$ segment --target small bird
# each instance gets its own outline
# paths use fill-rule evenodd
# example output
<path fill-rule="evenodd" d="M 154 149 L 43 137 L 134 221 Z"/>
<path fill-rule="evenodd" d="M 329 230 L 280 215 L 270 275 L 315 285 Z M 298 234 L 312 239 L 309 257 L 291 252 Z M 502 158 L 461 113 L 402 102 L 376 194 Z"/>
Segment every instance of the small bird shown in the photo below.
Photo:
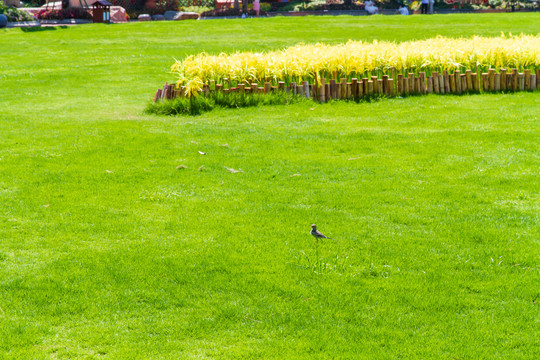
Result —
<path fill-rule="evenodd" d="M 310 234 L 315 237 L 315 238 L 318 242 L 318 239 L 323 238 L 332 240 L 337 241 L 333 239 L 326 236 L 317 230 L 316 225 L 314 224 L 312 224 Z"/>

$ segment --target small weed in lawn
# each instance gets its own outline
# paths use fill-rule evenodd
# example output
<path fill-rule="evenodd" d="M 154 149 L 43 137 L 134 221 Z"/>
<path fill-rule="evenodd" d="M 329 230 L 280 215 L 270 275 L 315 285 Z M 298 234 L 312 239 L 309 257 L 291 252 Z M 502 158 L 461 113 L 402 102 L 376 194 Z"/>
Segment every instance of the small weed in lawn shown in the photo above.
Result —
<path fill-rule="evenodd" d="M 321 249 L 319 243 L 315 243 L 315 249 L 312 251 L 300 251 L 299 253 L 295 254 L 291 252 L 295 260 L 294 264 L 299 268 L 310 270 L 317 274 L 337 273 L 342 275 L 346 273 L 349 267 L 347 254 L 340 254 L 339 250 L 337 252 L 326 249 Z"/>

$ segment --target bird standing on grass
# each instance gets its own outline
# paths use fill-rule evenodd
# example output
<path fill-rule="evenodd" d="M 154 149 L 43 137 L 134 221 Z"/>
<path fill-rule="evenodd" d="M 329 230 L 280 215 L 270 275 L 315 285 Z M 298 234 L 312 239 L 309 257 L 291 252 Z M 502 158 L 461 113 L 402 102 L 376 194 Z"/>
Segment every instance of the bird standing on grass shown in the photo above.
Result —
<path fill-rule="evenodd" d="M 336 240 L 333 239 L 326 236 L 317 230 L 317 229 L 315 224 L 312 224 L 310 234 L 315 237 L 315 238 L 317 241 L 322 238 L 328 239 L 336 241 Z"/>

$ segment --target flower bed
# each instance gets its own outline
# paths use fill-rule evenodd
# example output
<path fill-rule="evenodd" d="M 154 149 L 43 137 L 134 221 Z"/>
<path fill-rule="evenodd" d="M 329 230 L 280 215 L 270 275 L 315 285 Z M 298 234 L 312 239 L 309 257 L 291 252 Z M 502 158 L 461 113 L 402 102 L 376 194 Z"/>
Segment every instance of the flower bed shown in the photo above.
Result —
<path fill-rule="evenodd" d="M 39 20 L 55 20 L 74 19 L 78 19 L 91 20 L 92 18 L 91 13 L 83 9 L 77 8 L 71 8 L 67 9 L 55 10 L 50 10 L 44 9 L 39 11 L 35 13 L 35 17 Z"/>
<path fill-rule="evenodd" d="M 201 13 L 201 17 L 237 17 L 242 16 L 242 8 L 237 9 L 231 8 L 221 8 L 203 12 Z M 247 13 L 249 17 L 250 16 L 256 16 L 256 12 L 253 9 L 249 9 Z M 261 11 L 259 15 L 262 16 L 266 16 L 267 12 Z"/>
<path fill-rule="evenodd" d="M 261 96 L 271 95 L 282 103 L 294 101 L 299 98 L 308 98 L 322 103 L 333 100 L 361 101 L 375 97 L 387 97 L 430 94 L 466 94 L 488 92 L 501 92 L 534 91 L 540 88 L 540 36 L 528 36 L 522 35 L 494 38 L 451 39 L 440 37 L 427 40 L 401 43 L 381 42 L 364 43 L 355 41 L 333 46 L 321 44 L 296 46 L 279 51 L 260 53 L 248 52 L 213 56 L 204 53 L 176 62 L 170 70 L 177 75 L 176 84 L 166 84 L 155 93 L 153 104 L 148 107 L 150 112 L 169 114 L 197 114 L 217 106 L 252 106 L 261 102 Z"/>
<path fill-rule="evenodd" d="M 230 54 L 211 55 L 204 53 L 178 61 L 170 69 L 177 77 L 176 84 L 167 84 L 156 92 L 154 101 L 182 98 L 193 99 L 200 95 L 215 97 L 217 93 L 226 95 L 239 94 L 244 96 L 274 93 L 286 93 L 323 102 L 335 99 L 357 100 L 376 96 L 417 95 L 430 93 L 443 94 L 455 94 L 506 91 L 533 91 L 540 88 L 540 36 L 503 36 L 496 38 L 475 37 L 467 39 L 454 39 L 439 37 L 427 40 L 398 43 L 373 41 L 372 43 L 353 41 L 339 45 L 298 45 L 279 51 L 260 53 L 249 52 Z"/>
<path fill-rule="evenodd" d="M 29 14 L 12 7 L 9 7 L 5 6 L 0 0 L 0 14 L 2 14 L 6 16 L 8 20 L 8 22 L 16 22 L 31 21 L 35 19 Z"/>

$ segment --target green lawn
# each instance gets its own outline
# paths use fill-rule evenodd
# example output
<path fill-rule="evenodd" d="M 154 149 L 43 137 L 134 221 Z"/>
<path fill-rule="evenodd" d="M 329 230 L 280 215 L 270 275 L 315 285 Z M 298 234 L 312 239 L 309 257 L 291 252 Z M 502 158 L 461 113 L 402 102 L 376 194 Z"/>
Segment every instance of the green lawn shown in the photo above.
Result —
<path fill-rule="evenodd" d="M 335 17 L 283 18 L 90 25 L 34 31 L 0 30 L 0 349 L 1 359 L 540 359 L 540 216 L 540 92 L 491 95 L 410 97 L 364 103 L 301 104 L 215 111 L 194 117 L 162 117 L 143 114 L 157 87 L 173 79 L 167 71 L 174 59 L 200 52 L 274 49 L 302 42 L 342 42 L 352 39 L 408 40 L 442 36 L 498 35 L 503 32 L 536 34 L 540 13 L 491 15 Z M 311 223 L 338 242 L 322 241 L 317 246 L 309 233 Z"/>

